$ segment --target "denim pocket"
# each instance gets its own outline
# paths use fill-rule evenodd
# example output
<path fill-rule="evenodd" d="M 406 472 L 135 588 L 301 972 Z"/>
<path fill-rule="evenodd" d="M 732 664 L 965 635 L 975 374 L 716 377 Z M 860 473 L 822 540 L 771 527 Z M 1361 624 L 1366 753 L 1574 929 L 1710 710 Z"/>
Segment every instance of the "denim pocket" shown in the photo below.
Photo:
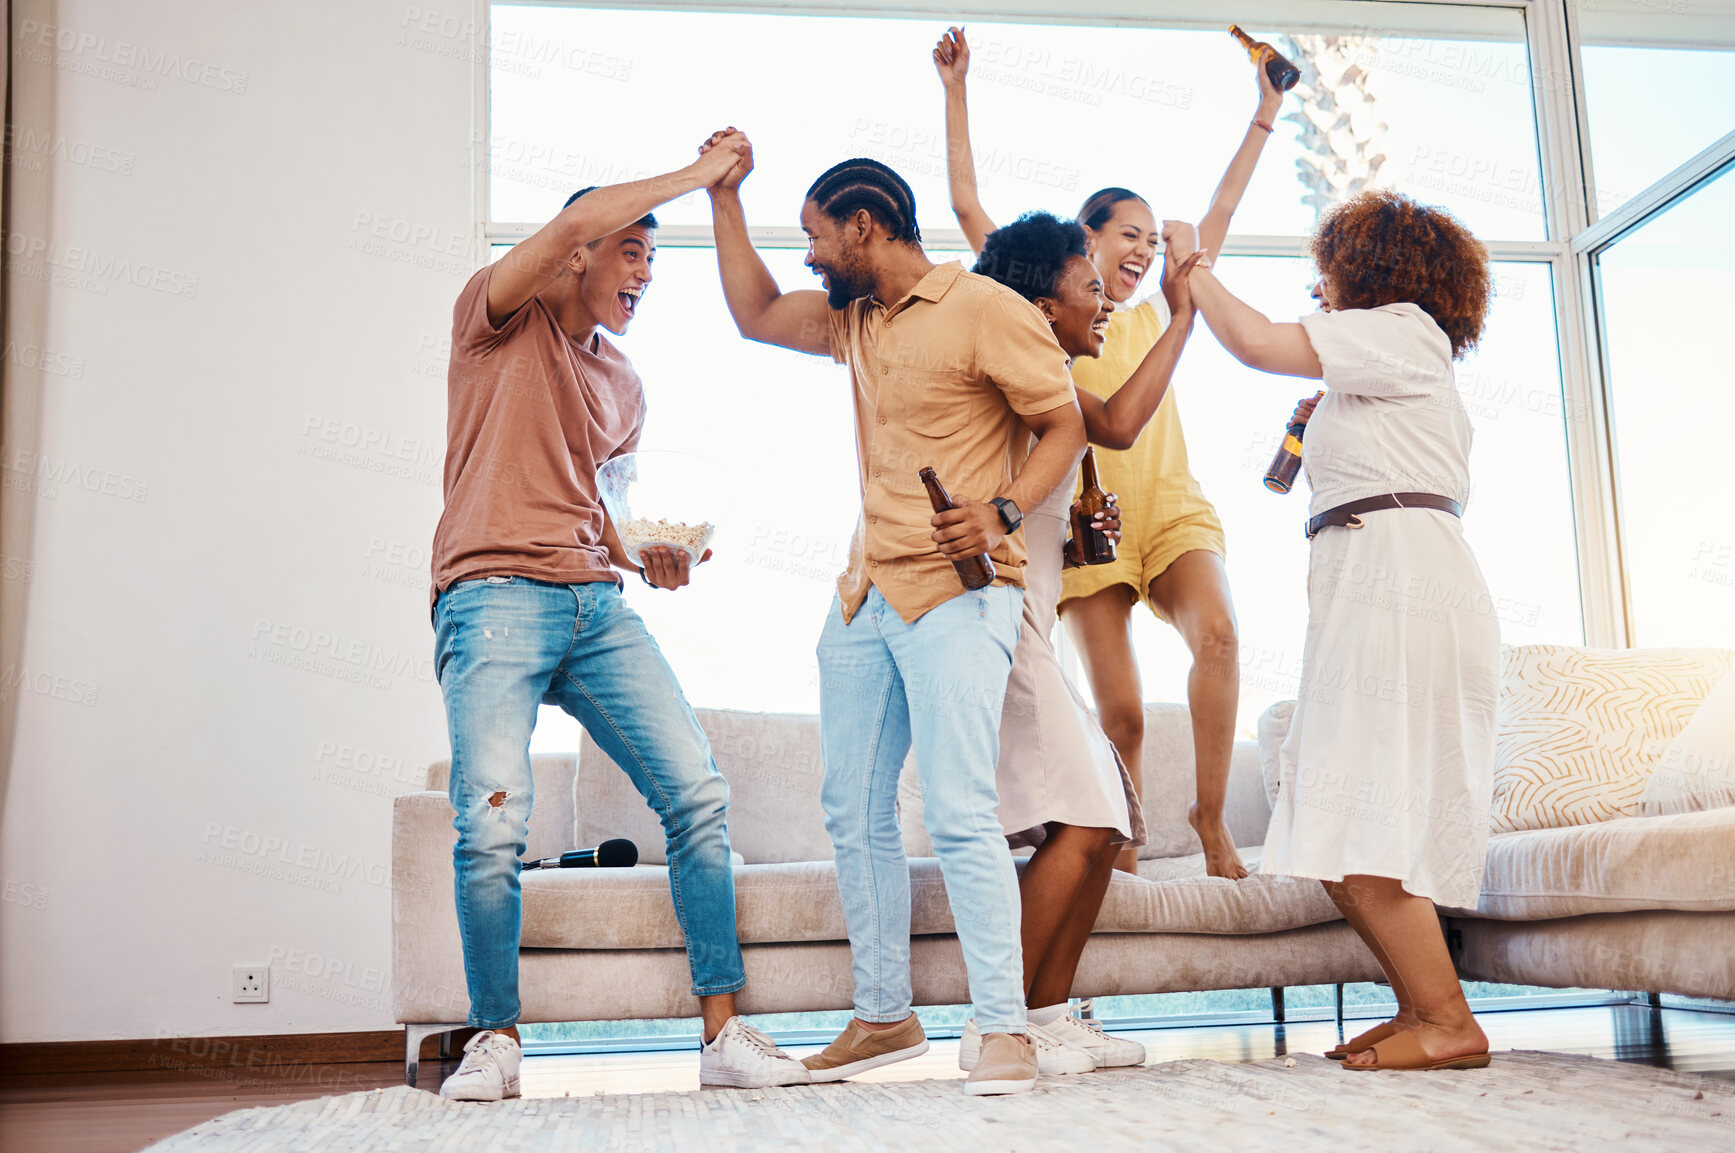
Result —
<path fill-rule="evenodd" d="M 504 585 L 512 585 L 519 579 L 513 576 L 489 576 L 466 578 L 455 582 L 447 588 L 444 595 L 452 595 L 464 591 Z"/>

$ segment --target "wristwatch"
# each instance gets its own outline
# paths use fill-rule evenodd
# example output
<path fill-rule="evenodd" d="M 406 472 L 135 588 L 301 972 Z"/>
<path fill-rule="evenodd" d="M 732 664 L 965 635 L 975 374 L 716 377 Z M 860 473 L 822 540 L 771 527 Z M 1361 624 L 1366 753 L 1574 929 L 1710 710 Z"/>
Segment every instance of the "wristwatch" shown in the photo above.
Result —
<path fill-rule="evenodd" d="M 997 508 L 1008 533 L 1018 530 L 1022 523 L 1023 515 L 1016 503 L 1008 498 L 998 497 L 992 499 L 990 503 L 994 504 Z"/>

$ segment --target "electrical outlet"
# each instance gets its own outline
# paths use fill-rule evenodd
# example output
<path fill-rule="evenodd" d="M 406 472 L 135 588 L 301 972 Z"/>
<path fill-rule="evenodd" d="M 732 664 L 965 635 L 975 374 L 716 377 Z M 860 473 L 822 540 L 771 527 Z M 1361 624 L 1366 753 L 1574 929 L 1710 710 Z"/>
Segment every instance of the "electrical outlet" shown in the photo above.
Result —
<path fill-rule="evenodd" d="M 232 1002 L 269 1002 L 270 970 L 265 966 L 236 965 L 232 973 Z"/>

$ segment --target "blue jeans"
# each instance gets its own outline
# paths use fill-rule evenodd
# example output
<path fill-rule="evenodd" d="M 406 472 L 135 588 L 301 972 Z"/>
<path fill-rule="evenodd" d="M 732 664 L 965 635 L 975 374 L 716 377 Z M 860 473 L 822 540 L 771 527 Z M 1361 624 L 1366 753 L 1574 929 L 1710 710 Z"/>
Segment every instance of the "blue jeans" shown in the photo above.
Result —
<path fill-rule="evenodd" d="M 900 1022 L 911 1012 L 909 876 L 896 808 L 898 777 L 913 743 L 924 801 L 924 818 L 941 868 L 964 957 L 975 1015 L 981 1032 L 1023 1032 L 1025 1019 L 1017 874 L 997 815 L 996 770 L 1002 707 L 1021 622 L 1022 590 L 998 586 L 961 594 L 906 625 L 875 588 L 848 625 L 835 599 L 817 648 L 821 690 L 821 736 L 825 771 L 822 795 L 852 952 L 855 1015 L 868 1022 Z"/>
<path fill-rule="evenodd" d="M 664 825 L 673 905 L 685 938 L 694 996 L 734 992 L 746 983 L 736 931 L 734 886 L 725 818 L 729 789 L 711 757 L 710 746 L 658 646 L 613 583 L 551 584 L 520 577 L 494 577 L 457 582 L 435 604 L 436 668 L 445 701 L 452 752 L 449 795 L 456 811 L 455 894 L 470 1002 L 468 1026 L 504 1029 L 519 1016 L 518 959 L 522 914 L 519 870 L 534 793 L 528 747 L 539 703 L 557 704 L 581 723 L 594 741 L 626 772 Z"/>

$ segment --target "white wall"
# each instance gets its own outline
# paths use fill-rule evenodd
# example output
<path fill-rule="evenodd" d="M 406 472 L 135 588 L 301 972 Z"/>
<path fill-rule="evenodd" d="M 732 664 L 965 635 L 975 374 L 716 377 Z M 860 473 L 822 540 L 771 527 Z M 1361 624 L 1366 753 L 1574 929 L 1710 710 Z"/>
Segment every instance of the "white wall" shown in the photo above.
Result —
<path fill-rule="evenodd" d="M 7 483 L 40 483 L 31 561 L 25 642 L 19 721 L 0 847 L 0 1042 L 389 1028 L 390 797 L 447 748 L 426 609 L 426 548 L 440 509 L 446 337 L 455 293 L 479 260 L 469 171 L 473 100 L 469 41 L 454 25 L 413 33 L 402 2 L 317 0 L 263 6 L 212 0 L 14 2 L 13 63 L 24 83 L 51 76 L 56 111 L 38 152 L 14 143 L 10 163 L 45 165 L 54 186 L 47 252 L 8 254 L 13 291 L 49 293 L 41 457 L 21 462 L 7 449 Z M 230 1003 L 231 966 L 272 961 L 275 981 L 268 1005 Z M 470 0 L 436 0 L 436 6 L 467 20 Z"/>

